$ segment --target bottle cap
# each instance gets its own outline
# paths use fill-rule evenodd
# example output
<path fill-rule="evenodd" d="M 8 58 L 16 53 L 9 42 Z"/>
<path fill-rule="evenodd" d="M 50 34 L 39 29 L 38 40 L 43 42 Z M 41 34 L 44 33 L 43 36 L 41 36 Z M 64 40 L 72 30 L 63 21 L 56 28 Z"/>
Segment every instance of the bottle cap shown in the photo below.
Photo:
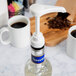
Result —
<path fill-rule="evenodd" d="M 31 43 L 32 47 L 36 48 L 40 48 L 44 46 L 45 42 L 44 38 L 42 33 L 41 32 L 37 35 L 38 34 L 34 33 L 31 39 Z"/>

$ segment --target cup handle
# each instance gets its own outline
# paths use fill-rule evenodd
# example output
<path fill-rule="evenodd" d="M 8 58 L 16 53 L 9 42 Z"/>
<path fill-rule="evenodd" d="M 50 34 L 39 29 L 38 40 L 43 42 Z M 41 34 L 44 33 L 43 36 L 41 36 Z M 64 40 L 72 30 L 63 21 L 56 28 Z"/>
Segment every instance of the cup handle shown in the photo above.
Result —
<path fill-rule="evenodd" d="M 7 27 L 3 27 L 0 31 L 0 40 L 2 44 L 6 45 L 10 44 L 10 35 L 9 38 L 7 40 L 3 40 L 3 38 L 2 37 L 4 32 L 9 32 L 9 29 Z"/>

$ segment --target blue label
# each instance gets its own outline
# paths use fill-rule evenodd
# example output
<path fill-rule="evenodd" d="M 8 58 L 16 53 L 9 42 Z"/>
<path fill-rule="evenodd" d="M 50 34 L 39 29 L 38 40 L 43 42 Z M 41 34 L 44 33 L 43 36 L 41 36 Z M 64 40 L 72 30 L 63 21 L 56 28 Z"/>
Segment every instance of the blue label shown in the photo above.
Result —
<path fill-rule="evenodd" d="M 44 55 L 37 57 L 32 55 L 32 60 L 33 62 L 38 64 L 44 62 L 45 58 L 44 59 L 45 55 Z"/>

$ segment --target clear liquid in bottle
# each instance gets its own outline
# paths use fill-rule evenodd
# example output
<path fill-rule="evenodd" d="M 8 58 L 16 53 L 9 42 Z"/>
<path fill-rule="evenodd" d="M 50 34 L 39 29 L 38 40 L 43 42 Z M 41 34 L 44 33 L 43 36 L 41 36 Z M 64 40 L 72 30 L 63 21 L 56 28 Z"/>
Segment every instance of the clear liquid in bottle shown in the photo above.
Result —
<path fill-rule="evenodd" d="M 25 76 L 51 76 L 52 74 L 52 68 L 50 63 L 45 57 L 44 51 L 44 47 L 38 49 L 32 48 L 32 52 L 31 59 L 27 61 L 25 69 Z"/>

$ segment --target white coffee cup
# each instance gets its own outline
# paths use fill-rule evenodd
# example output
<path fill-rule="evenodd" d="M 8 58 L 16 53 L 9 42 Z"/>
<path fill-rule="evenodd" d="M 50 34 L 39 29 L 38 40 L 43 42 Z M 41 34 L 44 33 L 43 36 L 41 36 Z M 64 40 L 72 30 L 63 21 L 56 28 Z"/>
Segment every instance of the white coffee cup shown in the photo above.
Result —
<path fill-rule="evenodd" d="M 76 25 L 74 26 L 73 26 L 69 29 L 68 33 L 67 44 L 67 55 L 75 59 L 76 59 L 76 38 L 72 36 L 71 32 L 75 30 L 76 30 Z"/>
<path fill-rule="evenodd" d="M 20 48 L 24 48 L 28 45 L 30 44 L 30 21 L 27 17 L 20 15 L 16 15 L 18 16 L 15 16 L 9 19 L 8 23 L 8 27 L 3 27 L 0 31 L 0 39 L 1 43 L 6 45 L 9 44 L 10 44 L 15 47 Z M 10 26 L 13 24 L 18 22 L 22 22 L 28 24 L 26 26 L 19 28 L 14 28 Z M 3 36 L 4 34 L 2 33 L 7 32 L 9 33 L 9 38 L 7 40 L 3 40 Z"/>

